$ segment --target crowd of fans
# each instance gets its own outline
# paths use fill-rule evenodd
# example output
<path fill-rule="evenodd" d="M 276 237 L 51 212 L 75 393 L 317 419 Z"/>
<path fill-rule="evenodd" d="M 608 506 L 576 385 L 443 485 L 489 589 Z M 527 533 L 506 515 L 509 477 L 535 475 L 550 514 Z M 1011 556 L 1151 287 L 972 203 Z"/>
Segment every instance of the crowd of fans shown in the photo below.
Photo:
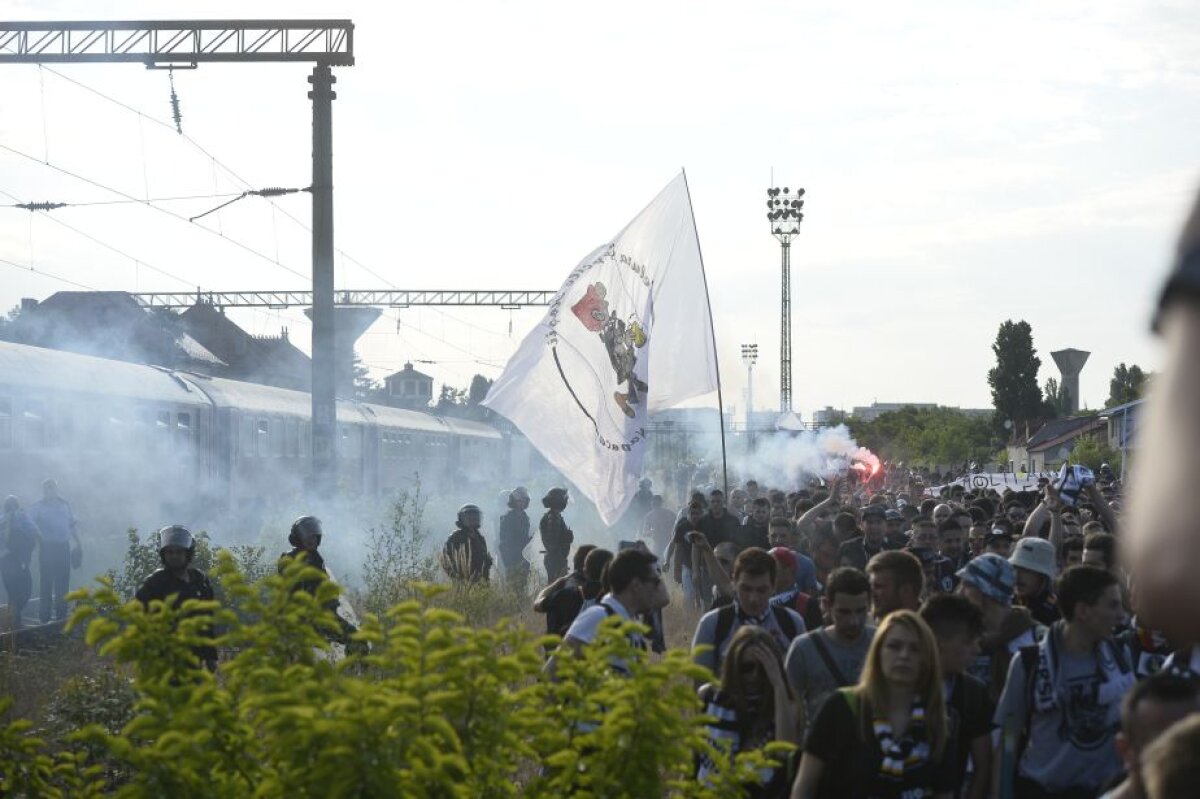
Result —
<path fill-rule="evenodd" d="M 839 479 L 786 492 L 747 481 L 727 495 L 719 489 L 698 490 L 674 513 L 658 494 L 647 496 L 636 539 L 617 552 L 590 546 L 576 548 L 572 570 L 539 593 L 534 609 L 546 614 L 547 630 L 565 638 L 559 658 L 592 642 L 599 623 L 610 616 L 643 621 L 650 632 L 636 645 L 658 649 L 666 581 L 676 582 L 682 601 L 702 612 L 692 638 L 696 662 L 711 671 L 712 681 L 698 686 L 698 706 L 712 719 L 708 731 L 717 750 L 731 754 L 777 741 L 797 745 L 791 757 L 776 759 L 752 793 L 756 797 L 1142 797 L 1146 794 L 1144 766 L 1162 732 L 1200 706 L 1199 656 L 1175 648 L 1168 637 L 1139 623 L 1136 587 L 1123 570 L 1119 548 L 1121 484 L 1106 466 L 1096 474 L 1070 467 L 1059 480 L 1043 480 L 1035 492 L 947 487 L 936 497 L 916 483 L 846 487 Z M 701 780 L 717 765 L 703 758 L 696 775 Z M 1194 752 L 1176 740 L 1173 752 Z"/>

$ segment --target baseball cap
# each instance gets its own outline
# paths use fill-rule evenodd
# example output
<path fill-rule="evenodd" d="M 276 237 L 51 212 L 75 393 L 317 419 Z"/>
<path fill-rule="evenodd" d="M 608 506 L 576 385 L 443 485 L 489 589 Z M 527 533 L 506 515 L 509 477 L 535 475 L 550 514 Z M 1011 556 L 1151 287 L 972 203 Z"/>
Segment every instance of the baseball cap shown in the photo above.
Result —
<path fill-rule="evenodd" d="M 1057 577 L 1057 568 L 1055 547 L 1049 540 L 1033 537 L 1022 538 L 1008 560 L 1015 567 L 1020 567 L 1045 576 L 1052 580 Z"/>
<path fill-rule="evenodd" d="M 768 552 L 776 561 L 779 566 L 791 569 L 794 573 L 798 567 L 798 559 L 795 552 L 786 547 L 774 547 Z"/>
<path fill-rule="evenodd" d="M 1003 605 L 1011 605 L 1015 587 L 1015 570 L 1009 562 L 999 555 L 992 553 L 985 553 L 973 559 L 957 572 L 957 576 L 965 583 L 974 586 L 986 596 Z"/>

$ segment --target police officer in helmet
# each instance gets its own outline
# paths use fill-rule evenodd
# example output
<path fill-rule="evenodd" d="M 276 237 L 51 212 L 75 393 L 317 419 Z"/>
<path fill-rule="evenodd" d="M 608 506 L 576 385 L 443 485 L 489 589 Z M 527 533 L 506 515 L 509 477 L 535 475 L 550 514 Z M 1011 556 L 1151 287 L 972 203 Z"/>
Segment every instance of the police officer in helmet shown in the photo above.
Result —
<path fill-rule="evenodd" d="M 157 600 L 164 603 L 173 597 L 172 607 L 177 610 L 187 599 L 214 600 L 214 592 L 208 576 L 190 565 L 194 558 L 196 545 L 194 537 L 186 527 L 179 525 L 170 525 L 159 530 L 159 556 L 163 567 L 151 574 L 137 590 L 135 597 L 148 612 L 151 608 L 151 603 Z M 216 669 L 217 653 L 214 646 L 196 647 L 196 654 L 210 671 Z"/>
<path fill-rule="evenodd" d="M 465 504 L 457 511 L 456 528 L 448 537 L 442 552 L 442 567 L 452 580 L 464 582 L 488 581 L 493 560 L 488 551 L 486 541 L 480 531 L 482 516 L 480 508 L 473 504 Z"/>
<path fill-rule="evenodd" d="M 291 560 L 302 558 L 306 565 L 319 570 L 325 576 L 297 582 L 294 589 L 315 595 L 321 583 L 329 579 L 329 573 L 319 549 L 323 536 L 323 527 L 319 518 L 307 514 L 296 519 L 291 526 L 288 537 L 288 542 L 293 548 L 281 556 L 278 567 L 281 574 Z M 334 613 L 341 628 L 340 635 L 331 635 L 331 639 L 347 646 L 347 652 L 358 651 L 362 648 L 359 642 L 352 642 L 349 637 L 358 630 L 355 626 L 338 614 L 340 603 L 336 596 L 325 604 L 326 608 Z"/>
<path fill-rule="evenodd" d="M 530 529 L 530 521 L 526 511 L 530 502 L 529 492 L 523 487 L 517 487 L 509 493 L 507 503 L 509 510 L 501 517 L 498 538 L 499 554 L 505 570 L 506 576 L 514 588 L 523 591 L 527 588 L 530 565 L 524 554 L 524 549 L 531 542 Z"/>

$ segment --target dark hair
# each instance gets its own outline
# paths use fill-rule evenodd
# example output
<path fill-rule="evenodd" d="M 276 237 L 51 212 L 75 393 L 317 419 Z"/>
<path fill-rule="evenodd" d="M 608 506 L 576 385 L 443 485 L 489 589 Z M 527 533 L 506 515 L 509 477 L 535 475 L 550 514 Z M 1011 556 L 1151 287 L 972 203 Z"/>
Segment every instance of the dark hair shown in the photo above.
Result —
<path fill-rule="evenodd" d="M 859 595 L 870 593 L 870 585 L 866 573 L 852 567 L 841 567 L 832 571 L 829 576 L 825 588 L 824 596 L 831 604 L 838 594 Z"/>
<path fill-rule="evenodd" d="M 723 498 L 725 493 L 720 489 L 715 488 L 710 491 L 708 495 L 710 498 L 719 496 Z"/>
<path fill-rule="evenodd" d="M 1144 701 L 1200 705 L 1200 681 L 1164 671 L 1160 671 L 1143 680 L 1136 682 L 1133 688 L 1127 692 L 1122 703 L 1121 716 L 1122 729 L 1127 739 L 1132 743 L 1144 744 L 1146 741 L 1136 741 L 1135 727 L 1133 719 L 1139 704 Z"/>
<path fill-rule="evenodd" d="M 691 500 L 686 508 L 690 511 L 693 510 L 697 510 L 703 512 L 705 508 L 704 504 L 702 502 L 695 500 Z"/>
<path fill-rule="evenodd" d="M 796 513 L 799 515 L 807 512 L 815 507 L 815 503 L 810 499 L 806 498 L 801 498 L 796 504 Z"/>
<path fill-rule="evenodd" d="M 657 561 L 657 557 L 645 551 L 638 549 L 627 549 L 620 552 L 608 565 L 606 572 L 606 580 L 612 593 L 620 593 L 627 589 L 635 579 L 648 579 L 653 566 Z"/>
<path fill-rule="evenodd" d="M 588 554 L 598 547 L 594 545 L 588 544 L 583 544 L 577 548 L 572 561 L 574 571 L 579 572 L 583 572 Z"/>
<path fill-rule="evenodd" d="M 1070 567 L 1059 576 L 1055 588 L 1057 599 L 1057 605 L 1064 618 L 1069 621 L 1074 618 L 1076 607 L 1079 603 L 1094 605 L 1099 601 L 1101 595 L 1111 586 L 1118 585 L 1117 577 L 1103 568 L 1084 564 Z"/>
<path fill-rule="evenodd" d="M 753 507 L 757 508 L 761 507 L 770 509 L 770 503 L 765 497 L 759 496 L 754 499 L 752 503 Z"/>
<path fill-rule="evenodd" d="M 955 515 L 952 514 L 950 518 L 946 519 L 938 528 L 938 533 L 940 537 L 949 532 L 963 532 L 963 529 L 960 523 L 956 520 Z"/>
<path fill-rule="evenodd" d="M 957 594 L 938 593 L 927 599 L 918 613 L 939 639 L 965 632 L 971 638 L 977 638 L 983 634 L 984 624 L 982 610 L 964 596 Z"/>
<path fill-rule="evenodd" d="M 777 573 L 777 563 L 774 558 L 764 550 L 756 547 L 749 547 L 741 552 L 735 560 L 731 576 L 731 580 L 736 580 L 740 575 L 745 574 L 752 577 L 767 574 L 773 584 Z"/>
<path fill-rule="evenodd" d="M 914 529 L 918 526 L 927 526 L 937 528 L 937 524 L 931 517 L 922 515 L 912 520 L 912 525 Z"/>
<path fill-rule="evenodd" d="M 852 513 L 840 512 L 835 518 L 833 522 L 834 528 L 839 537 L 845 537 L 849 534 L 857 531 L 857 521 Z"/>
<path fill-rule="evenodd" d="M 791 521 L 785 517 L 781 516 L 775 516 L 770 519 L 768 526 L 770 528 L 782 527 L 791 528 Z"/>
<path fill-rule="evenodd" d="M 924 587 L 924 571 L 921 561 L 915 556 L 908 552 L 900 550 L 887 550 L 879 553 L 872 557 L 865 568 L 868 575 L 882 571 L 890 572 L 896 579 L 897 587 L 910 586 L 913 590 L 913 596 L 920 597 Z"/>
<path fill-rule="evenodd" d="M 999 517 L 990 524 L 993 529 L 1002 529 L 1010 535 L 1014 534 L 1013 524 L 1007 519 L 1003 517 Z"/>
<path fill-rule="evenodd" d="M 616 556 L 609 550 L 601 548 L 593 548 L 587 555 L 584 561 L 582 571 L 586 579 L 599 581 L 602 577 L 605 566 Z"/>
<path fill-rule="evenodd" d="M 1114 567 L 1117 557 L 1117 542 L 1115 537 L 1107 533 L 1093 533 L 1084 537 L 1084 549 L 1102 552 L 1105 567 L 1110 569 Z"/>
<path fill-rule="evenodd" d="M 920 510 L 922 515 L 928 516 L 932 516 L 933 511 L 939 503 L 936 499 L 930 498 L 925 498 L 920 504 Z"/>

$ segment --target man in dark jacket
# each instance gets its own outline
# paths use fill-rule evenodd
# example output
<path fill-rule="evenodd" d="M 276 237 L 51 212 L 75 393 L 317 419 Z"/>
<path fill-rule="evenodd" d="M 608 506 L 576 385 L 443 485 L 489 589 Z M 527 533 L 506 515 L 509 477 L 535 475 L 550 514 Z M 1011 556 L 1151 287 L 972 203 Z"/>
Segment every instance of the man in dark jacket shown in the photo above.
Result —
<path fill-rule="evenodd" d="M 442 558 L 442 567 L 453 581 L 471 583 L 488 581 L 493 560 L 488 551 L 486 541 L 480 531 L 482 516 L 480 508 L 472 503 L 461 507 L 457 513 L 456 530 L 451 533 L 443 547 Z"/>
<path fill-rule="evenodd" d="M 530 535 L 530 521 L 526 510 L 529 506 L 530 498 L 527 490 L 523 487 L 516 487 L 508 496 L 507 505 L 509 510 L 501 517 L 498 536 L 498 548 L 507 579 L 516 588 L 523 591 L 527 588 L 530 565 L 524 554 L 525 549 L 532 539 Z"/>
<path fill-rule="evenodd" d="M 156 601 L 164 603 L 170 601 L 173 608 L 178 609 L 187 599 L 212 600 L 215 594 L 207 575 L 190 565 L 195 555 L 195 540 L 188 529 L 177 524 L 160 529 L 159 534 L 159 556 L 163 567 L 150 575 L 137 590 L 135 597 L 147 611 L 151 611 L 151 603 Z M 205 644 L 194 649 L 196 655 L 210 671 L 215 670 L 217 662 L 217 653 L 215 647 Z"/>
<path fill-rule="evenodd" d="M 0 574 L 12 613 L 13 628 L 20 628 L 24 608 L 32 595 L 32 578 L 30 567 L 33 552 L 38 543 L 39 535 L 37 528 L 29 517 L 21 508 L 17 497 L 11 495 L 5 499 L 3 514 L 0 518 Z"/>
<path fill-rule="evenodd" d="M 539 530 L 544 550 L 544 563 L 548 580 L 553 581 L 566 574 L 568 557 L 573 540 L 573 533 L 566 523 L 562 515 L 568 503 L 568 494 L 566 489 L 557 487 L 549 490 L 542 500 L 543 506 L 548 509 L 540 521 Z"/>
<path fill-rule="evenodd" d="M 323 538 L 323 528 L 320 520 L 314 516 L 308 515 L 297 518 L 289 530 L 288 542 L 294 548 L 280 557 L 278 571 L 282 574 L 289 562 L 297 558 L 303 558 L 305 564 L 319 570 L 324 576 L 298 582 L 294 588 L 315 596 L 320 584 L 329 579 L 329 574 L 319 548 Z M 334 613 L 340 626 L 340 632 L 329 636 L 330 640 L 346 645 L 348 653 L 352 649 L 359 649 L 356 642 L 351 642 L 350 636 L 358 630 L 355 626 L 338 614 L 340 601 L 335 597 L 326 603 L 325 607 Z"/>

